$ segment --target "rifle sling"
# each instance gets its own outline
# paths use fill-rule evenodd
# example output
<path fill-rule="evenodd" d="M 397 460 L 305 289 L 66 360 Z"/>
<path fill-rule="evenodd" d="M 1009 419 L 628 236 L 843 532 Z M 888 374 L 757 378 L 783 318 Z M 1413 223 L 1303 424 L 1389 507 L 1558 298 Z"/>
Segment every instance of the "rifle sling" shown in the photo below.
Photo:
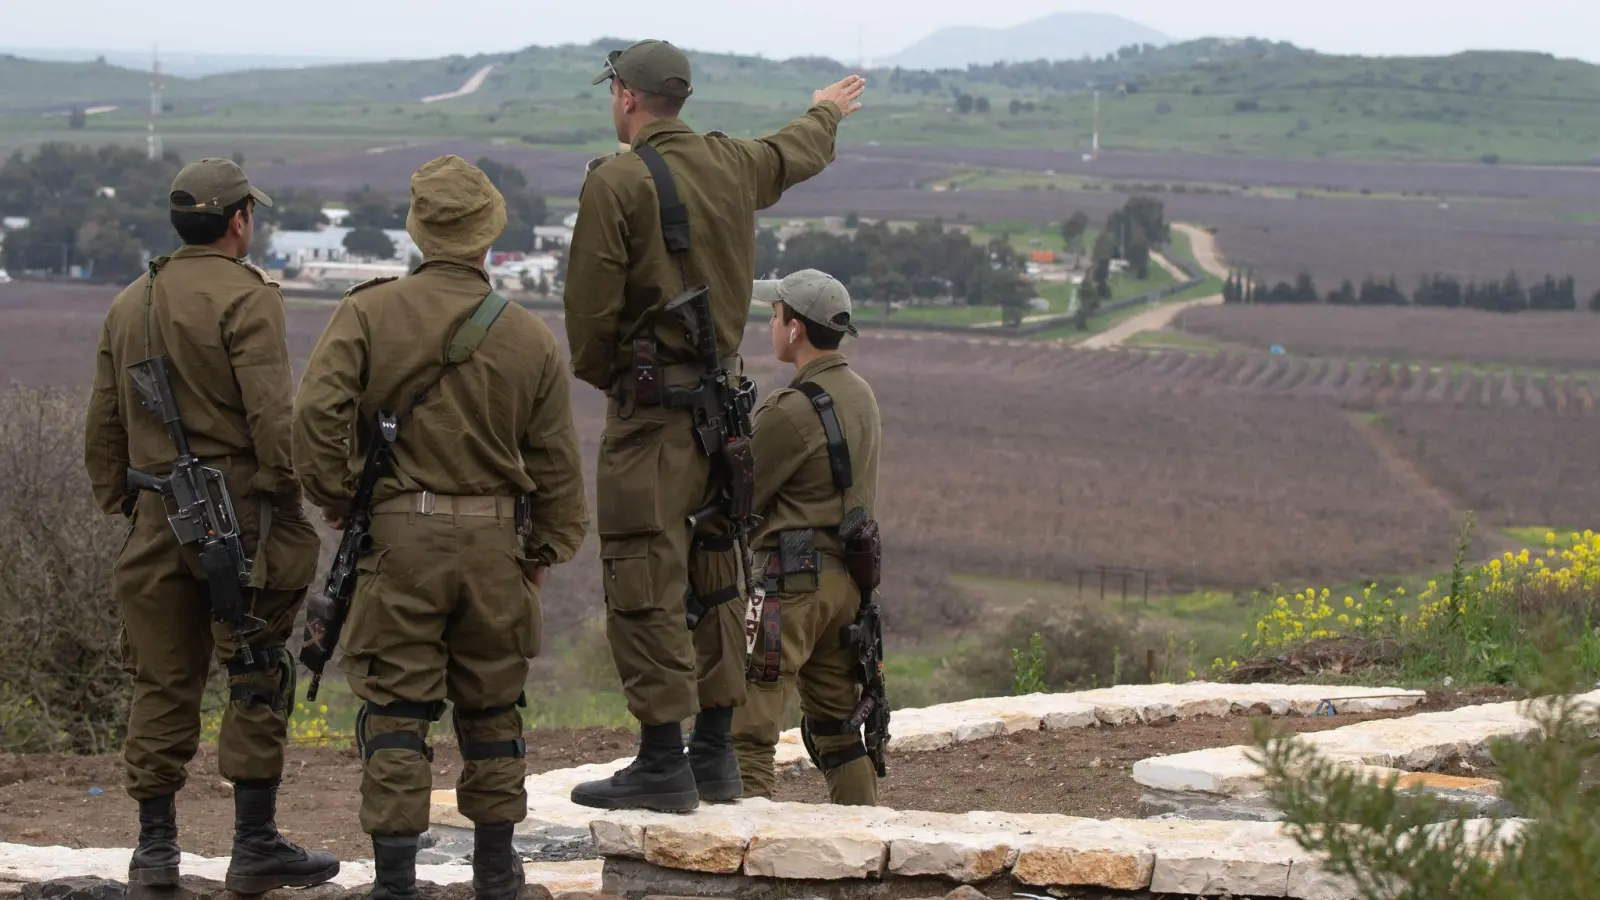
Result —
<path fill-rule="evenodd" d="M 853 471 L 847 443 L 843 435 L 832 399 L 821 386 L 813 382 L 803 382 L 796 388 L 807 396 L 820 419 L 825 433 L 830 471 L 835 488 L 842 494 L 853 485 Z"/>
<path fill-rule="evenodd" d="M 400 415 L 399 420 L 404 421 L 425 400 L 450 369 L 468 360 L 481 344 L 490 328 L 508 305 L 508 299 L 491 289 L 470 317 L 459 326 L 452 336 L 444 363 L 427 386 L 414 394 L 409 405 Z"/>
<path fill-rule="evenodd" d="M 657 150 L 647 144 L 642 144 L 634 150 L 650 172 L 658 201 L 660 223 L 667 250 L 677 260 L 684 289 L 690 288 L 684 257 L 690 246 L 690 226 L 686 206 L 682 203 L 670 170 Z M 630 336 L 638 333 L 647 322 L 659 314 L 662 307 L 670 298 L 664 298 L 661 302 L 645 312 L 630 332 Z"/>

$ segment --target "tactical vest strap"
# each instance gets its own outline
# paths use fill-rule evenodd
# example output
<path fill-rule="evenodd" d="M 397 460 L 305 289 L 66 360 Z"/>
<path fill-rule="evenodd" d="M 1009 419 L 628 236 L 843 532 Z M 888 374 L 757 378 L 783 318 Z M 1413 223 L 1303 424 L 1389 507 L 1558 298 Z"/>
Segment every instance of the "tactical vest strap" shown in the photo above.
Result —
<path fill-rule="evenodd" d="M 831 396 L 820 386 L 813 382 L 803 382 L 796 387 L 809 398 L 822 423 L 826 438 L 830 470 L 835 488 L 842 493 L 853 485 L 853 475 L 848 446 L 843 435 Z"/>
<path fill-rule="evenodd" d="M 471 356 L 486 336 L 487 332 L 508 304 L 508 299 L 492 289 L 468 319 L 455 332 L 450 343 L 447 358 L 451 364 L 460 364 Z"/>
<path fill-rule="evenodd" d="M 642 144 L 634 149 L 651 173 L 659 201 L 662 230 L 668 250 L 674 253 L 687 252 L 690 245 L 689 221 L 686 208 L 681 202 L 671 172 L 658 152 L 648 145 Z"/>

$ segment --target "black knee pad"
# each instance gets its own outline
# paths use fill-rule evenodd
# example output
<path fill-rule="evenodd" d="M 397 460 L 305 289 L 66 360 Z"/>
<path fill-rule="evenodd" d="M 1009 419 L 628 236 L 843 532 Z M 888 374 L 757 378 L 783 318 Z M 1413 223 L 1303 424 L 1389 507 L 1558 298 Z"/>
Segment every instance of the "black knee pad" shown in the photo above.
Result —
<path fill-rule="evenodd" d="M 384 732 L 368 738 L 366 734 L 366 724 L 369 717 L 373 715 L 395 718 L 410 718 L 431 723 L 439 720 L 443 714 L 444 706 L 442 702 L 428 703 L 401 701 L 381 706 L 368 701 L 359 710 L 355 727 L 358 750 L 364 762 L 369 760 L 376 751 L 387 749 L 403 749 L 412 750 L 425 756 L 430 763 L 434 760 L 433 750 L 420 735 L 402 731 Z"/>
<path fill-rule="evenodd" d="M 521 736 L 522 723 L 520 715 L 516 713 L 516 708 L 527 706 L 525 693 L 513 704 L 475 709 L 456 708 L 454 714 L 455 728 L 463 759 L 472 762 L 503 758 L 524 758 L 526 754 L 525 739 Z M 469 734 L 473 729 L 469 723 L 482 722 L 508 716 L 516 722 L 518 734 L 516 738 L 497 740 L 476 740 Z"/>

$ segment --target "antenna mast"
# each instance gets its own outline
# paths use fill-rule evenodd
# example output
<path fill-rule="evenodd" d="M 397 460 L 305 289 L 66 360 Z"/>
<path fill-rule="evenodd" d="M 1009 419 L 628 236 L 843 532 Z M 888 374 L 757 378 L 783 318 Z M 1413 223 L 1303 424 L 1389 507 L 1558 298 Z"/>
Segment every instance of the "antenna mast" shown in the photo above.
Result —
<path fill-rule="evenodd" d="M 1094 93 L 1094 125 L 1092 151 L 1092 157 L 1094 161 L 1098 161 L 1100 150 L 1100 130 L 1099 103 L 1100 93 L 1097 89 Z"/>
<path fill-rule="evenodd" d="M 158 46 L 153 48 L 150 107 L 147 128 L 147 154 L 149 159 L 153 161 L 160 159 L 163 153 L 161 139 L 157 132 L 156 122 L 162 111 L 162 102 Z"/>

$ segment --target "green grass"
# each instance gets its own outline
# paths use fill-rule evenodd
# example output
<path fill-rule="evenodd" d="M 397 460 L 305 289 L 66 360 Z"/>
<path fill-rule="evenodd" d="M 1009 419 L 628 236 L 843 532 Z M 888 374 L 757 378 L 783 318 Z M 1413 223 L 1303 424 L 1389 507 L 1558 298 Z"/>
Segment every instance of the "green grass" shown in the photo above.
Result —
<path fill-rule="evenodd" d="M 1101 120 L 1106 149 L 1294 157 L 1413 159 L 1584 164 L 1600 144 L 1600 66 L 1528 53 L 1469 53 L 1437 58 L 1367 58 L 1310 54 L 1282 45 L 1234 45 L 1199 40 L 1109 63 L 1061 64 L 1050 71 L 1028 64 L 935 74 L 936 85 L 925 91 L 884 70 L 867 72 L 866 108 L 840 129 L 846 141 L 989 147 L 1047 147 L 1075 152 L 1089 149 L 1094 108 L 1082 85 L 1095 81 L 1129 88 L 1102 92 Z M 587 84 L 607 46 L 571 45 L 500 54 L 166 79 L 162 132 L 170 137 L 239 142 L 295 136 L 392 139 L 449 137 L 502 138 L 541 145 L 603 150 L 612 142 L 605 89 Z M 102 140 L 131 140 L 143 135 L 146 73 L 85 63 L 46 63 L 0 57 L 0 107 L 18 111 L 0 120 L 6 141 L 35 141 L 47 134 Z M 812 91 L 847 71 L 829 60 L 777 60 L 693 52 L 697 93 L 686 117 L 693 125 L 748 136 L 778 128 L 804 108 Z M 1071 178 L 980 172 L 959 176 L 967 189 L 1072 189 L 1083 185 Z M 69 131 L 66 118 L 44 119 L 39 113 L 89 103 L 116 103 L 120 110 L 91 117 L 84 131 Z M 495 65 L 481 92 L 425 106 L 419 98 L 456 89 L 482 66 Z M 988 98 L 988 113 L 959 113 L 951 100 L 956 91 Z M 1036 104 L 1033 112 L 1009 113 L 1012 99 Z"/>

